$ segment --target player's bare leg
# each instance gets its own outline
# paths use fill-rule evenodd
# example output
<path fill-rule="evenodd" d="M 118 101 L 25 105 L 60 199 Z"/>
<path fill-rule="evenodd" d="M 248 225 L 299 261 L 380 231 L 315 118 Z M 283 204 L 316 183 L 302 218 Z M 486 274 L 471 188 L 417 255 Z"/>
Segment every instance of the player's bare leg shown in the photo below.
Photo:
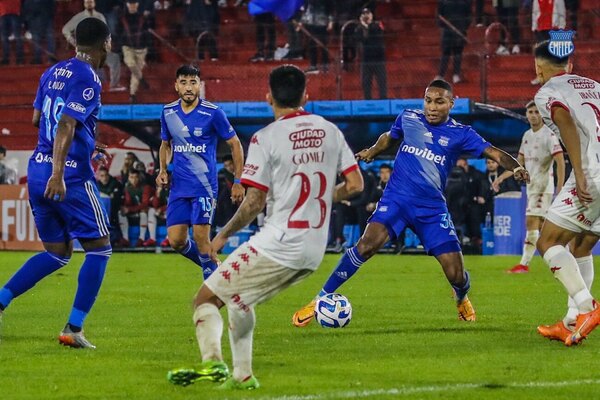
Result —
<path fill-rule="evenodd" d="M 347 250 L 340 260 L 320 292 L 317 298 L 325 294 L 334 292 L 357 272 L 361 265 L 379 251 L 389 239 L 389 234 L 387 228 L 383 224 L 376 222 L 371 222 L 366 226 L 365 231 L 355 246 Z M 316 299 L 313 300 L 293 314 L 292 323 L 299 328 L 307 325 L 313 320 Z"/>
<path fill-rule="evenodd" d="M 565 344 L 570 345 L 580 343 L 600 322 L 600 310 L 592 296 L 579 270 L 577 259 L 564 247 L 579 234 L 562 228 L 547 220 L 542 228 L 541 236 L 537 246 L 554 275 L 563 285 L 574 302 L 579 312 L 574 332 L 566 338 Z"/>
<path fill-rule="evenodd" d="M 539 230 L 540 230 L 544 220 L 542 217 L 529 215 L 526 218 L 526 230 L 527 230 L 523 249 L 522 258 L 518 264 L 505 272 L 510 273 L 525 273 L 529 272 L 529 264 L 535 252 L 537 240 L 539 239 Z"/>
<path fill-rule="evenodd" d="M 470 280 L 468 272 L 465 271 L 464 266 L 463 256 L 461 252 L 446 252 L 435 256 L 442 268 L 447 279 L 451 285 L 454 291 L 458 312 L 458 316 L 460 320 L 469 321 L 476 321 L 476 316 L 475 311 L 467 295 L 470 288 Z"/>

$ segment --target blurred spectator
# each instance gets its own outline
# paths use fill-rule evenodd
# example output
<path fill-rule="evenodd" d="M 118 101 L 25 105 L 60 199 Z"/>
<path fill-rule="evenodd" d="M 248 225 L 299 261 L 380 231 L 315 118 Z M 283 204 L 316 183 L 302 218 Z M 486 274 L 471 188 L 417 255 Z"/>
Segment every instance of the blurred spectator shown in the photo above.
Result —
<path fill-rule="evenodd" d="M 438 16 L 445 18 L 456 29 L 461 32 L 463 36 L 460 35 L 440 19 L 438 23 L 442 30 L 441 40 L 442 54 L 437 77 L 434 79 L 444 79 L 448 66 L 450 56 L 453 56 L 453 75 L 452 80 L 455 84 L 461 82 L 461 74 L 462 54 L 466 43 L 463 37 L 466 37 L 468 28 L 471 22 L 471 0 L 439 0 L 438 5 Z"/>
<path fill-rule="evenodd" d="M 139 161 L 139 159 L 135 153 L 131 152 L 127 152 L 120 171 L 120 180 L 123 185 L 127 182 L 130 170 L 133 169 L 134 165 L 135 162 Z"/>
<path fill-rule="evenodd" d="M 110 226 L 115 227 L 119 226 L 119 213 L 121 205 L 123 193 L 123 185 L 115 178 L 110 175 L 108 169 L 102 165 L 96 172 L 96 180 L 101 199 L 108 199 L 110 203 L 110 209 L 108 210 Z M 111 238 L 114 236 L 111 232 Z"/>
<path fill-rule="evenodd" d="M 489 211 L 492 216 L 494 215 L 494 197 L 495 195 L 511 191 L 521 191 L 521 186 L 516 182 L 512 176 L 503 181 L 500 185 L 500 189 L 498 193 L 495 192 L 492 187 L 492 183 L 505 171 L 498 163 L 493 160 L 488 159 L 486 162 L 486 189 L 484 213 L 485 216 Z"/>
<path fill-rule="evenodd" d="M 379 179 L 375 188 L 369 204 L 367 204 L 366 210 L 369 212 L 374 212 L 376 205 L 384 191 L 390 178 L 393 168 L 388 164 L 381 164 L 379 171 Z"/>
<path fill-rule="evenodd" d="M 85 18 L 91 17 L 99 19 L 108 24 L 105 16 L 95 9 L 95 0 L 84 0 L 83 2 L 84 10 L 79 13 L 74 15 L 62 28 L 62 33 L 69 44 L 75 47 L 76 43 L 74 34 L 76 26 Z M 106 63 L 110 71 L 110 86 L 109 91 L 113 92 L 126 90 L 126 88 L 120 85 L 121 61 L 119 55 L 112 51 L 107 54 Z"/>
<path fill-rule="evenodd" d="M 475 22 L 477 27 L 482 27 L 485 25 L 483 20 L 484 14 L 483 9 L 484 11 L 484 0 L 475 0 Z"/>
<path fill-rule="evenodd" d="M 139 171 L 132 169 L 129 173 L 128 181 L 124 189 L 124 199 L 120 210 L 119 221 L 123 237 L 119 244 L 123 246 L 128 246 L 129 242 L 127 239 L 130 225 L 139 225 L 140 229 L 140 233 L 136 243 L 136 248 L 143 245 L 147 231 L 148 223 L 148 211 L 150 207 L 150 203 L 153 193 L 153 189 L 149 185 L 142 183 Z"/>
<path fill-rule="evenodd" d="M 349 21 L 356 20 L 359 16 L 364 3 L 364 0 L 335 0 L 337 29 L 339 31 Z M 352 24 L 349 24 L 344 33 L 343 54 L 343 66 L 346 71 L 354 61 L 356 57 L 356 38 L 353 32 L 356 27 Z"/>
<path fill-rule="evenodd" d="M 231 191 L 234 181 L 234 167 L 232 155 L 226 155 L 223 159 L 224 166 L 218 173 L 218 180 L 219 184 L 218 191 L 217 208 L 215 212 L 214 224 L 218 228 L 225 226 L 227 222 L 231 219 L 237 210 L 238 206 L 231 201 Z"/>
<path fill-rule="evenodd" d="M 321 68 L 323 72 L 327 72 L 329 67 L 328 40 L 329 33 L 333 30 L 334 14 L 334 7 L 333 0 L 306 0 L 304 12 L 301 19 L 301 26 L 304 26 L 312 38 L 309 38 L 308 48 L 310 60 L 310 65 L 306 72 L 309 73 L 319 73 L 319 68 L 317 67 L 318 55 L 319 50 L 321 54 Z M 318 45 L 314 38 L 321 42 L 322 46 Z"/>
<path fill-rule="evenodd" d="M 469 194 L 466 190 L 468 182 L 468 177 L 465 169 L 459 166 L 453 167 L 448 176 L 446 185 L 445 194 L 449 212 L 454 223 L 460 241 L 462 241 L 466 228 L 465 228 L 467 217 L 467 211 L 470 203 Z"/>
<path fill-rule="evenodd" d="M 299 60 L 303 59 L 303 53 L 302 38 L 298 30 L 298 22 L 302 15 L 300 10 L 286 23 L 287 35 L 287 41 L 288 53 L 282 58 L 285 60 Z"/>
<path fill-rule="evenodd" d="M 0 145 L 0 184 L 17 184 L 17 171 L 5 164 L 6 152 L 6 148 Z"/>
<path fill-rule="evenodd" d="M 465 221 L 466 229 L 465 233 L 466 237 L 462 240 L 470 241 L 472 245 L 477 247 L 481 239 L 481 223 L 483 223 L 485 215 L 485 197 L 487 193 L 485 175 L 474 167 L 469 166 L 467 160 L 463 158 L 458 158 L 456 165 L 462 168 L 466 174 L 466 186 L 464 190 L 467 194 L 468 203 L 466 213 L 466 219 Z"/>
<path fill-rule="evenodd" d="M 95 9 L 105 17 L 106 22 L 113 37 L 113 51 L 116 52 L 116 47 L 114 43 L 116 39 L 118 33 L 119 21 L 120 16 L 123 10 L 123 4 L 122 0 L 96 0 L 96 5 Z"/>
<path fill-rule="evenodd" d="M 569 22 L 569 29 L 571 29 L 577 31 L 578 23 L 577 15 L 579 7 L 579 0 L 565 0 L 565 6 L 568 14 Z"/>
<path fill-rule="evenodd" d="M 358 42 L 362 43 L 361 78 L 364 98 L 368 100 L 372 99 L 372 82 L 374 76 L 376 78 L 379 91 L 379 98 L 383 99 L 387 98 L 387 84 L 385 54 L 384 33 L 383 24 L 373 20 L 373 12 L 368 8 L 364 8 L 361 13 L 360 18 L 360 24 L 357 28 L 356 33 L 356 37 Z"/>
<path fill-rule="evenodd" d="M 564 29 L 566 25 L 566 9 L 564 0 L 533 0 L 532 7 L 532 29 L 536 43 L 549 39 L 549 30 Z"/>
<path fill-rule="evenodd" d="M 184 29 L 187 35 L 191 35 L 196 41 L 200 34 L 204 34 L 198 44 L 198 59 L 203 60 L 207 51 L 211 61 L 217 61 L 219 56 L 216 40 L 219 34 L 220 22 L 220 16 L 218 4 L 217 0 L 186 0 L 185 3 L 187 7 L 184 22 Z"/>
<path fill-rule="evenodd" d="M 16 64 L 24 64 L 23 45 L 21 33 L 21 0 L 2 0 L 0 3 L 0 21 L 3 53 L 1 63 L 3 65 L 9 64 L 10 60 L 10 47 L 9 36 L 14 36 L 16 47 Z"/>
<path fill-rule="evenodd" d="M 493 0 L 493 6 L 495 7 L 499 21 L 506 28 L 510 35 L 513 46 L 512 49 L 512 54 L 520 54 L 520 49 L 519 45 L 520 41 L 520 33 L 518 17 L 519 12 L 520 0 Z M 508 49 L 508 41 L 504 30 L 501 31 L 500 45 L 496 51 L 496 54 L 501 55 L 509 55 L 510 53 Z"/>
<path fill-rule="evenodd" d="M 256 29 L 256 38 L 257 52 L 250 60 L 251 62 L 268 61 L 272 61 L 274 57 L 276 37 L 275 28 L 275 16 L 271 13 L 264 13 L 253 16 Z"/>
<path fill-rule="evenodd" d="M 23 7 L 23 16 L 32 35 L 31 43 L 33 48 L 33 57 L 32 64 L 42 64 L 42 43 L 45 39 L 48 56 L 48 60 L 51 64 L 56 62 L 55 47 L 54 28 L 55 0 L 24 0 Z"/>
<path fill-rule="evenodd" d="M 157 226 L 166 226 L 166 212 L 169 193 L 169 189 L 158 186 L 152 200 L 152 208 L 149 209 L 148 221 L 149 237 L 143 244 L 144 247 L 156 246 Z M 166 237 L 160 245 L 162 247 L 169 247 L 168 239 Z"/>
<path fill-rule="evenodd" d="M 130 95 L 130 102 L 134 104 L 137 100 L 136 95 L 140 85 L 146 90 L 150 87 L 143 78 L 143 69 L 146 64 L 146 58 L 150 41 L 147 30 L 148 28 L 148 19 L 145 13 L 149 10 L 144 10 L 141 6 L 139 0 L 127 0 L 125 13 L 121 19 L 122 35 L 123 44 L 122 49 L 124 58 L 124 62 L 131 71 L 130 85 L 129 89 Z"/>

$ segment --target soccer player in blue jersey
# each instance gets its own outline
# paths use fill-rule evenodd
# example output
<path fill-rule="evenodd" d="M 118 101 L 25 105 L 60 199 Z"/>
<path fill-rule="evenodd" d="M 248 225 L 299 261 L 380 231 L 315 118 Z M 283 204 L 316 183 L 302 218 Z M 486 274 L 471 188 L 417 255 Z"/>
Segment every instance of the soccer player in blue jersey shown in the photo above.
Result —
<path fill-rule="evenodd" d="M 95 71 L 104 65 L 107 54 L 111 49 L 111 38 L 107 25 L 98 18 L 86 18 L 76 26 L 77 53 L 75 57 L 58 63 L 46 70 L 42 76 L 34 103 L 33 124 L 40 129 L 37 146 L 28 163 L 28 186 L 30 202 L 38 232 L 46 251 L 32 256 L 0 290 L 0 310 L 4 311 L 13 299 L 30 289 L 43 278 L 66 265 L 71 257 L 74 239 L 78 239 L 86 252 L 85 259 L 79 273 L 78 286 L 72 310 L 67 323 L 59 337 L 59 343 L 76 348 L 96 348 L 84 337 L 82 326 L 95 301 L 101 285 L 107 264 L 112 251 L 109 239 L 109 221 L 100 201 L 90 160 L 95 150 L 95 132 L 100 104 L 101 83 Z"/>
<path fill-rule="evenodd" d="M 475 312 L 467 296 L 470 286 L 469 274 L 465 271 L 460 245 L 443 195 L 448 174 L 458 157 L 463 154 L 492 159 L 508 170 L 513 171 L 516 179 L 528 181 L 528 173 L 512 156 L 488 143 L 469 126 L 463 125 L 448 117 L 454 103 L 451 85 L 444 80 L 434 80 L 427 87 L 424 98 L 424 110 L 406 110 L 398 116 L 390 131 L 382 134 L 373 146 L 356 154 L 357 159 L 369 162 L 393 144 L 401 140 L 391 177 L 377 206 L 371 217 L 363 235 L 355 246 L 348 249 L 323 287 L 318 296 L 337 291 L 339 287 L 358 271 L 359 267 L 370 258 L 389 240 L 395 241 L 407 226 L 416 232 L 428 253 L 437 259 L 454 291 L 460 320 L 475 321 Z M 315 300 L 293 314 L 293 323 L 297 326 L 305 326 L 313 319 Z"/>
<path fill-rule="evenodd" d="M 216 165 L 216 152 L 218 139 L 225 140 L 231 149 L 234 166 L 234 181 L 231 200 L 239 204 L 243 199 L 245 191 L 240 182 L 244 158 L 243 149 L 234 129 L 229 122 L 223 110 L 217 106 L 199 97 L 200 86 L 199 71 L 195 66 L 185 65 L 179 68 L 176 73 L 175 89 L 181 99 L 165 106 L 161 116 L 161 133 L 162 141 L 159 154 L 160 168 L 156 183 L 163 186 L 169 184 L 167 165 L 172 155 L 173 169 L 171 180 L 171 189 L 168 201 L 167 212 L 168 237 L 171 245 L 175 250 L 201 267 L 205 280 L 218 266 L 211 258 L 210 230 L 216 205 L 218 185 Z M 193 225 L 193 238 L 188 238 L 189 225 Z"/>

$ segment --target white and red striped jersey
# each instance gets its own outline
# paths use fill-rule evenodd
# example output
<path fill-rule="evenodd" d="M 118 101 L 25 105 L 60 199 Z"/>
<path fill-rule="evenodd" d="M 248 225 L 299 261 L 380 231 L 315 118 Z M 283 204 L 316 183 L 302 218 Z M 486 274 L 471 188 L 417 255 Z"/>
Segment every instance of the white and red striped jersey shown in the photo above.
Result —
<path fill-rule="evenodd" d="M 564 0 L 533 0 L 532 9 L 532 31 L 545 31 L 555 29 L 564 29 L 566 25 L 566 9 Z"/>

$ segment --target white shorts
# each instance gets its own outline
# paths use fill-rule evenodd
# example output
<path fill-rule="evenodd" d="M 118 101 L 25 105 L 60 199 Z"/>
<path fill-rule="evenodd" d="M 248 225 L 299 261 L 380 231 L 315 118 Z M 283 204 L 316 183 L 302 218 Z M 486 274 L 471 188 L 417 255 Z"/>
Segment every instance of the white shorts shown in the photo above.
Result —
<path fill-rule="evenodd" d="M 588 190 L 594 200 L 587 208 L 582 206 L 576 194 L 576 187 L 574 178 L 572 176 L 566 183 L 548 210 L 546 218 L 554 224 L 572 232 L 579 233 L 585 231 L 590 231 L 596 235 L 600 235 L 600 200 L 598 191 L 595 184 L 588 179 Z"/>
<path fill-rule="evenodd" d="M 552 202 L 552 194 L 548 193 L 535 193 L 527 196 L 527 201 L 526 216 L 535 216 L 544 218 Z"/>
<path fill-rule="evenodd" d="M 230 308 L 238 308 L 243 311 L 249 311 L 250 307 L 268 300 L 289 286 L 302 280 L 314 271 L 306 269 L 295 270 L 280 264 L 261 254 L 253 247 L 245 242 L 233 252 L 227 258 L 211 275 L 204 283 L 210 290 Z"/>

